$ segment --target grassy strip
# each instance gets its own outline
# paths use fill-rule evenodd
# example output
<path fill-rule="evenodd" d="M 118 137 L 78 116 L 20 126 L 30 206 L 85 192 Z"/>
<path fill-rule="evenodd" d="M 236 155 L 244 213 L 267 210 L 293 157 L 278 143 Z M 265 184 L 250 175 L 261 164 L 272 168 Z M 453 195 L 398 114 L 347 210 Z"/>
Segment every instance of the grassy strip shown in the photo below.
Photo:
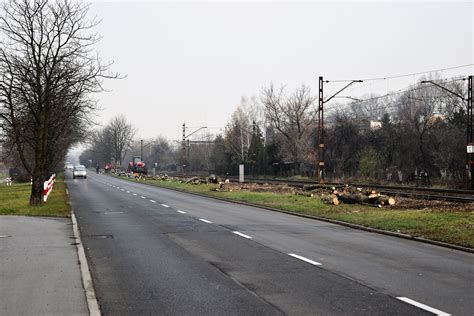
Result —
<path fill-rule="evenodd" d="M 449 243 L 466 247 L 474 248 L 474 211 L 434 211 L 427 209 L 420 210 L 379 208 L 367 206 L 342 204 L 338 206 L 324 204 L 319 198 L 310 198 L 297 195 L 276 193 L 240 191 L 234 192 L 220 192 L 210 191 L 211 185 L 195 185 L 169 181 L 146 180 L 145 183 L 162 187 L 183 190 L 223 198 L 230 200 L 240 201 L 297 213 L 322 217 L 390 231 L 403 233 L 428 239 Z"/>
<path fill-rule="evenodd" d="M 66 185 L 64 182 L 64 177 L 60 174 L 55 183 L 53 190 L 49 195 L 47 203 L 37 206 L 29 206 L 29 200 L 31 192 L 31 185 L 28 183 L 13 184 L 12 186 L 0 185 L 0 215 L 15 215 L 38 216 L 45 216 L 66 217 L 70 217 L 70 207 L 68 203 L 68 198 L 66 194 Z"/>

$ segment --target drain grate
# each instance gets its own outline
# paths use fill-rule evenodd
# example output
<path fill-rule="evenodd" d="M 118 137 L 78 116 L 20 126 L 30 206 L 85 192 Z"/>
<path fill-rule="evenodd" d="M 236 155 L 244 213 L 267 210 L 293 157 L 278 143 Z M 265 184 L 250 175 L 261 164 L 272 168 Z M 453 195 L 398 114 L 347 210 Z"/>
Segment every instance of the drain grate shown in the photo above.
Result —
<path fill-rule="evenodd" d="M 112 239 L 114 238 L 113 235 L 86 235 L 82 236 L 82 238 L 86 238 L 101 239 Z"/>

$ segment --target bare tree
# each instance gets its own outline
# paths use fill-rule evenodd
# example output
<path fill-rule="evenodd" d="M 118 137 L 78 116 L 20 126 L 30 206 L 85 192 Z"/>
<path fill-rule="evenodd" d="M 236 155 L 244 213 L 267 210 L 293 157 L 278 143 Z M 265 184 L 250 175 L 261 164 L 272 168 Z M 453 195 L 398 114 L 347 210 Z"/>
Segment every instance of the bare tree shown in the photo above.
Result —
<path fill-rule="evenodd" d="M 281 137 L 278 137 L 282 143 L 279 147 L 281 151 L 281 155 L 295 163 L 298 169 L 301 162 L 303 162 L 311 152 L 311 142 L 308 140 L 311 135 L 315 114 L 313 106 L 315 99 L 311 94 L 310 87 L 303 85 L 295 90 L 293 94 L 287 95 L 284 87 L 276 88 L 271 84 L 263 89 L 261 101 L 265 108 L 265 113 L 269 122 L 279 133 Z"/>
<path fill-rule="evenodd" d="M 32 205 L 39 204 L 42 199 L 42 185 L 46 177 L 57 168 L 58 162 L 64 158 L 65 149 L 77 140 L 88 120 L 89 115 L 95 108 L 95 100 L 90 97 L 90 93 L 102 91 L 101 78 L 118 76 L 108 73 L 109 65 L 103 65 L 92 49 L 99 39 L 97 34 L 91 32 L 98 22 L 87 19 L 88 6 L 79 1 L 59 0 L 52 2 L 45 0 L 12 0 L 2 5 L 3 13 L 0 17 L 0 30 L 5 38 L 0 45 L 0 124 L 5 134 L 12 139 L 24 167 L 34 177 L 30 201 Z M 28 152 L 32 153 L 32 158 L 28 159 Z"/>
<path fill-rule="evenodd" d="M 112 157 L 115 161 L 118 166 L 121 166 L 127 152 L 129 150 L 136 133 L 136 131 L 131 124 L 127 122 L 126 118 L 122 114 L 112 119 L 103 132 L 107 134 L 107 137 L 111 141 Z"/>

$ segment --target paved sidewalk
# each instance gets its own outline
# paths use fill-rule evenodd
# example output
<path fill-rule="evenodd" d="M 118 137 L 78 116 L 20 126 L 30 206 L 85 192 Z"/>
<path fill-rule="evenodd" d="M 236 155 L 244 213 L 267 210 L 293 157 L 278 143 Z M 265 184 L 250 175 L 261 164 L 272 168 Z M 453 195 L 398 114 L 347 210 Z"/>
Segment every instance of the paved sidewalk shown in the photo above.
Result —
<path fill-rule="evenodd" d="M 0 216 L 0 315 L 89 315 L 81 277 L 76 246 L 74 245 L 73 232 L 70 219 L 35 217 L 9 216 Z"/>

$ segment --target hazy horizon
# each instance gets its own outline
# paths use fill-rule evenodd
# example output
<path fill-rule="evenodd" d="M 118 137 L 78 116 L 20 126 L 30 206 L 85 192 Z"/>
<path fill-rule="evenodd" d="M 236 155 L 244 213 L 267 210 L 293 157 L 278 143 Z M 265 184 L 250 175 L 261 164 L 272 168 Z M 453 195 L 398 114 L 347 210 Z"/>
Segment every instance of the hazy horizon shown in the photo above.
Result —
<path fill-rule="evenodd" d="M 309 85 L 313 93 L 317 94 L 318 75 L 330 80 L 381 77 L 426 71 L 473 63 L 473 4 L 469 2 L 296 2 L 120 2 L 92 2 L 90 16 L 96 16 L 103 21 L 95 30 L 104 37 L 96 48 L 104 61 L 115 61 L 112 69 L 127 76 L 123 80 L 105 80 L 105 88 L 111 91 L 98 95 L 99 105 L 104 110 L 97 112 L 97 122 L 104 124 L 117 114 L 122 114 L 138 129 L 137 138 L 153 138 L 161 135 L 171 140 L 180 139 L 182 122 L 194 127 L 208 126 L 213 134 L 224 127 L 243 96 L 258 96 L 262 87 L 272 82 L 286 85 L 290 90 L 301 84 Z M 419 76 L 356 85 L 346 93 L 356 97 L 372 93 L 383 93 L 404 87 L 416 81 Z M 472 74 L 473 66 L 440 73 L 442 77 Z M 338 84 L 329 84 L 324 87 L 327 94 L 339 88 Z"/>

